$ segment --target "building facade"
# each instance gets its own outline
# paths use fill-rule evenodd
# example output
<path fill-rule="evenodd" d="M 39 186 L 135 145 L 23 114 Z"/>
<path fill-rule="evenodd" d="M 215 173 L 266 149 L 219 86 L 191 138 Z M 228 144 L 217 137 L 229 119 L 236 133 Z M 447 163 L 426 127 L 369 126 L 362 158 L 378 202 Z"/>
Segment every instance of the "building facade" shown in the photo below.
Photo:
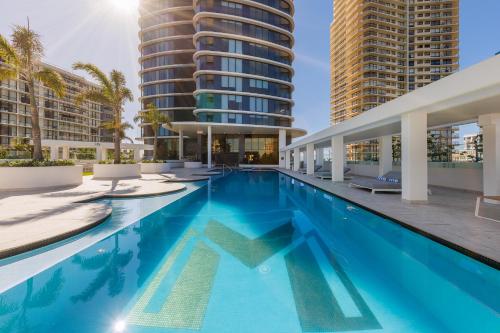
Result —
<path fill-rule="evenodd" d="M 293 55 L 293 2 L 289 0 L 236 0 L 232 1 L 214 0 L 142 0 L 141 5 L 141 88 L 143 109 L 151 103 L 170 116 L 173 124 L 172 130 L 162 129 L 160 149 L 164 158 L 183 157 L 219 164 L 268 164 L 275 165 L 284 160 L 284 156 L 279 156 L 279 146 L 283 146 L 295 136 L 304 135 L 304 131 L 292 129 Z M 147 144 L 151 139 L 151 131 L 147 124 L 142 124 L 142 135 Z"/>
<path fill-rule="evenodd" d="M 112 119 L 112 110 L 98 103 L 87 101 L 80 106 L 75 105 L 75 98 L 78 93 L 89 86 L 97 87 L 82 77 L 56 67 L 48 65 L 43 65 L 57 71 L 63 77 L 66 87 L 66 95 L 62 98 L 58 98 L 51 89 L 46 88 L 42 83 L 38 83 L 35 91 L 40 111 L 40 126 L 43 140 L 54 140 L 88 142 L 112 142 L 112 133 L 101 128 L 101 123 Z M 0 145 L 6 148 L 19 138 L 31 138 L 31 114 L 27 83 L 22 80 L 8 80 L 0 82 Z"/>
<path fill-rule="evenodd" d="M 459 0 L 334 0 L 334 20 L 330 28 L 331 84 L 331 125 L 336 124 L 451 74 L 457 71 L 459 66 Z M 432 129 L 432 137 L 440 147 L 453 145 L 453 128 Z M 363 144 L 361 148 L 352 146 L 352 155 L 359 154 L 359 149 L 371 152 L 376 150 L 376 141 Z"/>

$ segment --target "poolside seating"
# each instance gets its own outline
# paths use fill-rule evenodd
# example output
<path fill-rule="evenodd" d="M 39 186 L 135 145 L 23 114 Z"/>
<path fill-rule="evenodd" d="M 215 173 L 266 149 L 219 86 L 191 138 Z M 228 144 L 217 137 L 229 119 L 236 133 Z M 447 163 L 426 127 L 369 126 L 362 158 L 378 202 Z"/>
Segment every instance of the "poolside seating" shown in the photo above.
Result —
<path fill-rule="evenodd" d="M 384 175 L 376 178 L 356 178 L 351 181 L 349 185 L 350 187 L 354 187 L 371 190 L 372 193 L 381 192 L 402 192 L 401 179 L 401 172 L 397 171 L 390 171 Z"/>
<path fill-rule="evenodd" d="M 305 168 L 301 168 L 297 171 L 302 174 L 307 174 L 307 169 Z M 320 171 L 323 167 L 321 166 L 315 166 L 314 168 L 314 172 Z"/>
<path fill-rule="evenodd" d="M 326 171 L 319 171 L 314 173 L 315 177 L 323 180 L 326 179 L 332 179 L 332 175 L 331 171 Z M 344 176 L 350 172 L 351 170 L 350 168 L 346 167 L 344 167 Z M 345 178 L 346 180 L 346 177 Z"/>

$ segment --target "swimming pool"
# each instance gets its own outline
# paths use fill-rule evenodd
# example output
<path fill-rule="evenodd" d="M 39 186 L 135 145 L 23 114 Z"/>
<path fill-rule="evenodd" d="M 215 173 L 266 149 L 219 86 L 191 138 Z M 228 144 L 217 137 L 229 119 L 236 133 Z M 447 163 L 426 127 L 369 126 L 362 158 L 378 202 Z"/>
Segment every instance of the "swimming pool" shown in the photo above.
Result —
<path fill-rule="evenodd" d="M 347 202 L 277 172 L 236 172 L 215 181 L 156 211 L 0 295 L 0 332 L 260 332 L 500 332 L 500 273 L 496 270 Z M 102 226 L 133 218 L 142 206 L 146 210 L 157 197 L 129 200 L 106 200 L 113 208 L 113 216 Z"/>

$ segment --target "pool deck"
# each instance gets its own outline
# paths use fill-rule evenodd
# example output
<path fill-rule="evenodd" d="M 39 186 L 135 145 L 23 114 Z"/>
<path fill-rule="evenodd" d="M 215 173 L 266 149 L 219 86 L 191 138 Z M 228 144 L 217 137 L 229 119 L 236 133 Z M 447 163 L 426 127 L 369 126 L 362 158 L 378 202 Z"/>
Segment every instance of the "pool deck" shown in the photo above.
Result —
<path fill-rule="evenodd" d="M 0 259 L 41 247 L 70 237 L 85 231 L 102 223 L 112 212 L 110 207 L 104 204 L 88 202 L 100 198 L 121 198 L 150 196 L 167 194 L 183 190 L 186 186 L 180 183 L 168 183 L 164 181 L 171 175 L 143 175 L 142 178 L 136 179 L 106 180 L 93 180 L 91 176 L 85 176 L 82 184 L 75 187 L 55 188 L 33 191 L 13 191 L 0 193 L 0 210 L 2 214 L 0 222 Z"/>
<path fill-rule="evenodd" d="M 349 187 L 349 180 L 342 182 L 333 182 L 329 180 L 322 180 L 310 175 L 306 175 L 286 169 L 277 169 L 283 173 L 290 176 L 385 216 L 411 229 L 500 270 L 500 223 L 493 220 L 476 217 L 475 212 L 476 200 L 480 193 L 463 191 L 431 186 L 432 193 L 427 203 L 409 203 L 401 200 L 401 195 L 397 193 L 382 193 L 372 194 L 368 191 Z M 500 205 L 488 207 L 490 215 L 500 219 Z"/>

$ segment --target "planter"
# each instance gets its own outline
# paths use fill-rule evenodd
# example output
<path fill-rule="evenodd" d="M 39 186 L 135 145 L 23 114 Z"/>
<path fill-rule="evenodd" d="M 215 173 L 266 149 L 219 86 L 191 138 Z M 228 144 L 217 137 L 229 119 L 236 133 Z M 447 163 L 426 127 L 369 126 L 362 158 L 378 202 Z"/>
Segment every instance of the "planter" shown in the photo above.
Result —
<path fill-rule="evenodd" d="M 184 162 L 184 168 L 191 169 L 195 169 L 202 168 L 202 162 Z"/>
<path fill-rule="evenodd" d="M 66 186 L 76 186 L 82 184 L 83 176 L 82 177 L 83 165 L 77 165 L 75 166 L 62 166 L 40 167 L 0 167 L 0 190 L 38 189 L 43 188 Z"/>
<path fill-rule="evenodd" d="M 184 166 L 184 161 L 180 160 L 168 160 L 167 163 L 170 167 L 171 169 L 178 168 L 183 168 Z"/>
<path fill-rule="evenodd" d="M 165 173 L 170 171 L 170 165 L 167 163 L 140 163 L 141 173 L 146 174 L 158 174 Z"/>
<path fill-rule="evenodd" d="M 141 166 L 138 164 L 93 164 L 94 175 L 93 179 L 112 179 L 135 178 L 141 178 Z"/>

